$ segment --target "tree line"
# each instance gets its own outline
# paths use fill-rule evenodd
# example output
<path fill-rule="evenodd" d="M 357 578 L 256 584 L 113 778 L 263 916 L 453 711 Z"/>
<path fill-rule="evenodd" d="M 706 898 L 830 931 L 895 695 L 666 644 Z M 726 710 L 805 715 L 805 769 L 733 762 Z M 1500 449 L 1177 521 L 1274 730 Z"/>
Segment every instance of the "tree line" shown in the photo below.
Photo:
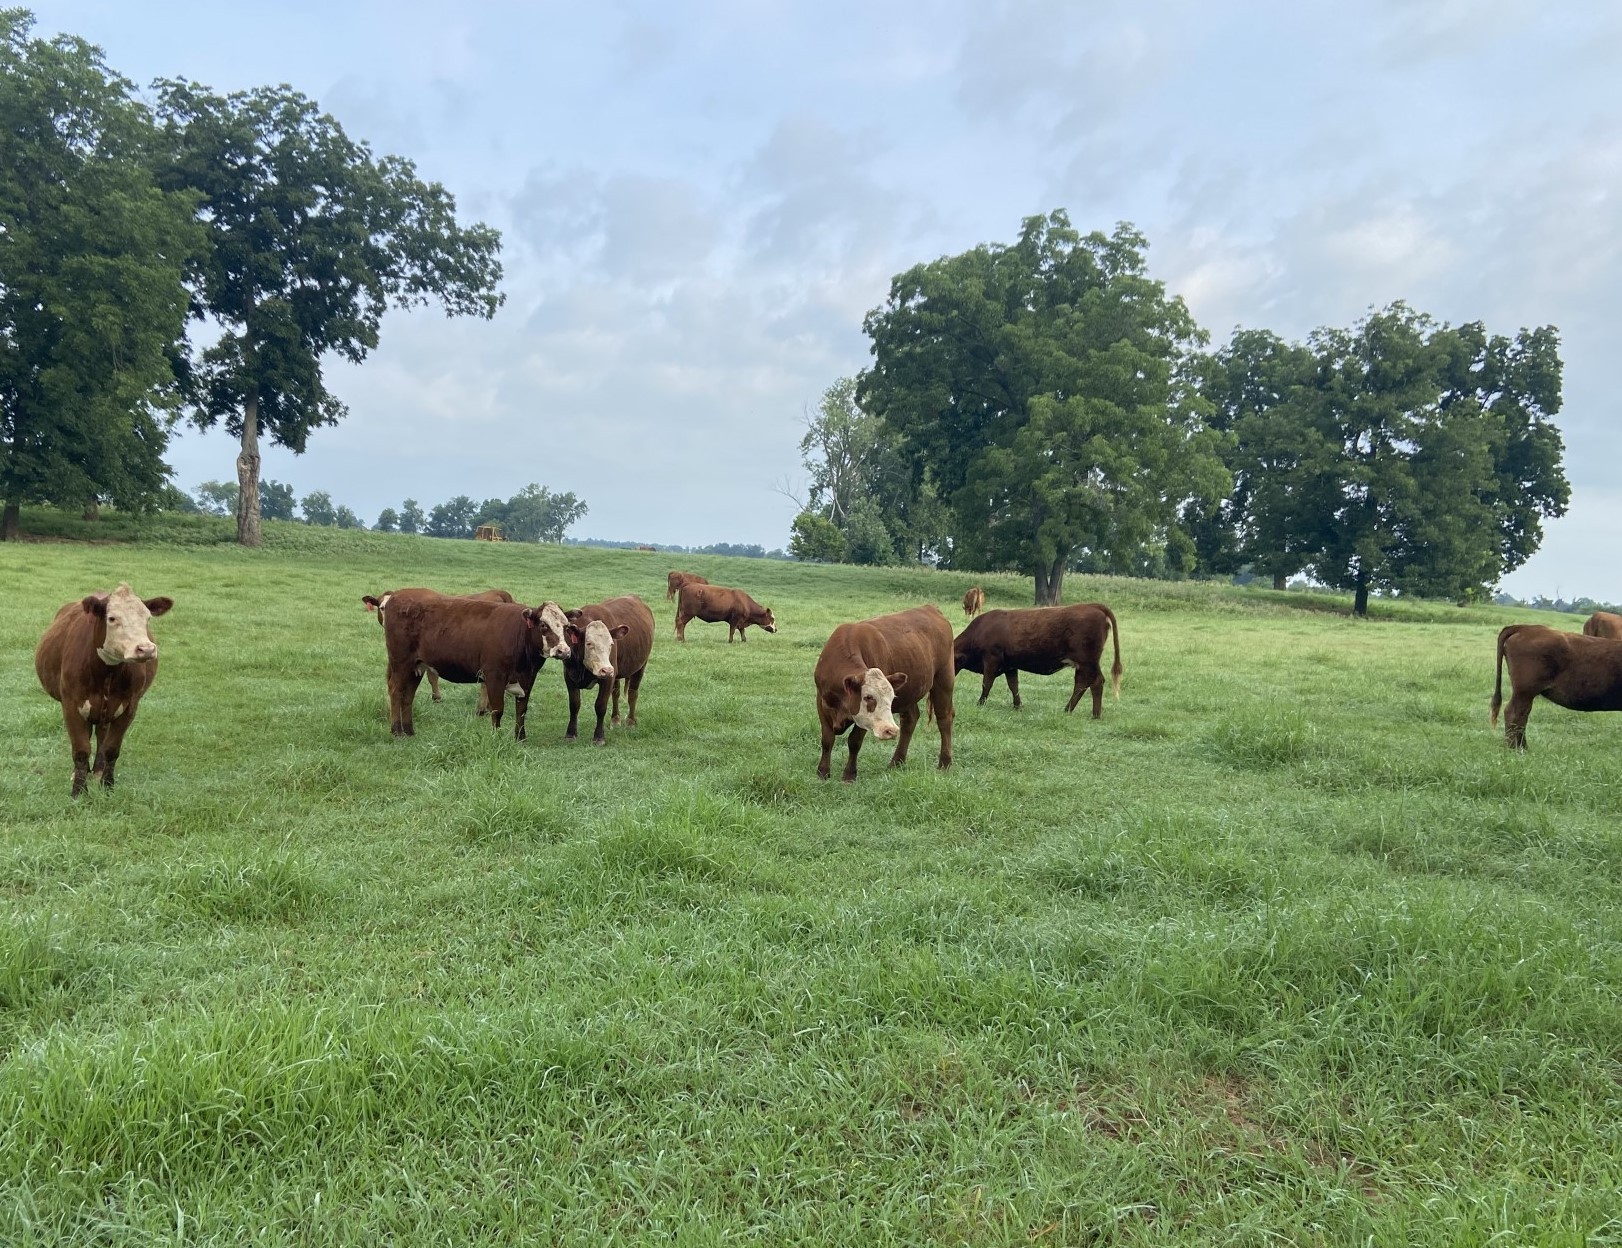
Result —
<path fill-rule="evenodd" d="M 82 38 L 34 38 L 30 12 L 0 10 L 0 536 L 16 538 L 22 502 L 91 508 L 104 501 L 137 512 L 160 504 L 168 487 L 163 454 L 177 421 L 226 429 L 239 443 L 235 508 L 240 543 L 257 546 L 264 507 L 260 477 L 261 439 L 303 453 L 313 430 L 341 421 L 348 409 L 324 385 L 322 362 L 331 355 L 359 363 L 377 346 L 384 311 L 438 301 L 449 315 L 491 317 L 502 302 L 499 233 L 487 225 L 459 223 L 452 195 L 400 156 L 376 155 L 303 94 L 283 85 L 221 94 L 191 80 L 159 79 L 151 106 Z M 205 328 L 195 342 L 187 326 Z"/>
<path fill-rule="evenodd" d="M 1026 219 L 1016 243 L 984 245 L 911 268 L 893 279 L 887 301 L 864 320 L 874 362 L 856 377 L 835 381 L 807 421 L 800 449 L 810 483 L 789 544 L 797 558 L 868 563 L 926 560 L 965 570 L 1017 570 L 1033 577 L 1037 604 L 1058 603 L 1067 570 L 1163 576 L 1261 574 L 1281 589 L 1293 574 L 1351 592 L 1359 615 L 1373 593 L 1475 600 L 1539 549 L 1543 519 L 1563 514 L 1570 499 L 1554 417 L 1562 404 L 1559 336 L 1553 325 L 1493 335 L 1480 322 L 1446 325 L 1399 302 L 1371 312 L 1349 329 L 1322 328 L 1296 343 L 1265 330 L 1241 329 L 1215 351 L 1183 302 L 1146 274 L 1147 240 L 1129 225 L 1082 235 L 1057 211 Z"/>

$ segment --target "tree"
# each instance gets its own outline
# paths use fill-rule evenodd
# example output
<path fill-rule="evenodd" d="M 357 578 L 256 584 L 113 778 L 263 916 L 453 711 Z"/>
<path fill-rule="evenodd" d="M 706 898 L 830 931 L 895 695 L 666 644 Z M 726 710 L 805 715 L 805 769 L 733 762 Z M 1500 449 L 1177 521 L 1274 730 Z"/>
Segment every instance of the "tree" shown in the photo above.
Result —
<path fill-rule="evenodd" d="M 373 527 L 376 532 L 399 532 L 400 518 L 393 508 L 386 507 L 380 513 L 376 522 Z"/>
<path fill-rule="evenodd" d="M 384 309 L 442 300 L 448 314 L 492 317 L 500 302 L 499 234 L 481 223 L 466 228 L 456 221 L 454 199 L 440 184 L 420 181 L 411 162 L 395 155 L 377 158 L 306 97 L 283 86 L 219 96 L 197 84 L 169 79 L 157 85 L 168 150 L 160 185 L 199 192 L 211 249 L 190 274 L 193 314 L 223 328 L 219 340 L 190 359 L 186 372 L 195 423 L 207 429 L 222 421 L 240 441 L 238 541 L 251 547 L 260 544 L 259 439 L 263 431 L 276 443 L 302 454 L 311 430 L 340 421 L 347 409 L 325 386 L 321 361 L 328 353 L 358 363 L 377 345 Z"/>
<path fill-rule="evenodd" d="M 193 195 L 154 187 L 150 167 L 156 132 L 131 83 L 107 68 L 98 49 L 73 36 L 31 40 L 32 17 L 21 9 L 0 10 L 0 502 L 0 538 L 15 539 L 23 501 L 77 508 L 102 500 L 133 511 L 155 505 L 164 492 L 170 414 L 178 400 L 173 359 L 184 331 L 186 298 L 179 279 L 202 244 Z"/>
<path fill-rule="evenodd" d="M 469 538 L 473 536 L 478 505 L 468 496 L 460 495 L 447 502 L 433 508 L 424 531 L 428 536 L 444 538 Z"/>
<path fill-rule="evenodd" d="M 348 507 L 339 505 L 336 509 L 334 520 L 337 527 L 341 529 L 365 529 L 364 525 L 354 511 Z"/>
<path fill-rule="evenodd" d="M 795 559 L 811 562 L 841 562 L 845 554 L 845 536 L 833 522 L 818 512 L 807 509 L 795 517 L 792 526 L 789 550 Z"/>
<path fill-rule="evenodd" d="M 589 508 L 571 492 L 555 494 L 545 487 L 532 482 L 508 501 L 503 519 L 506 526 L 505 535 L 511 540 L 554 543 L 561 542 L 567 529 L 587 514 Z"/>
<path fill-rule="evenodd" d="M 1111 234 L 1078 234 L 1062 211 L 1026 219 L 1017 244 L 988 245 L 915 267 L 893 279 L 887 304 L 865 318 L 875 362 L 859 379 L 857 400 L 900 434 L 917 470 L 934 482 L 954 513 L 953 560 L 973 568 L 1016 567 L 1034 576 L 1037 604 L 1057 603 L 1073 552 L 1082 547 L 1119 549 L 1145 541 L 1192 499 L 1218 499 L 1230 483 L 1216 453 L 1219 440 L 1200 423 L 1201 400 L 1186 366 L 1189 350 L 1204 338 L 1183 303 L 1146 275 L 1143 236 L 1124 223 Z"/>
<path fill-rule="evenodd" d="M 268 520 L 284 520 L 291 521 L 295 519 L 295 507 L 294 488 L 289 484 L 268 480 L 262 483 L 260 502 L 262 518 Z M 239 490 L 239 486 L 232 485 L 233 493 Z M 235 513 L 235 505 L 234 500 L 230 515 Z"/>
<path fill-rule="evenodd" d="M 301 500 L 301 506 L 304 522 L 308 524 L 331 527 L 337 524 L 337 514 L 329 493 L 325 491 L 313 491 Z"/>
<path fill-rule="evenodd" d="M 403 503 L 399 518 L 399 529 L 401 533 L 414 534 L 422 532 L 427 518 L 415 499 L 406 498 Z"/>
<path fill-rule="evenodd" d="M 235 482 L 204 481 L 196 489 L 195 494 L 198 506 L 206 514 L 222 516 L 235 514 L 239 489 Z"/>

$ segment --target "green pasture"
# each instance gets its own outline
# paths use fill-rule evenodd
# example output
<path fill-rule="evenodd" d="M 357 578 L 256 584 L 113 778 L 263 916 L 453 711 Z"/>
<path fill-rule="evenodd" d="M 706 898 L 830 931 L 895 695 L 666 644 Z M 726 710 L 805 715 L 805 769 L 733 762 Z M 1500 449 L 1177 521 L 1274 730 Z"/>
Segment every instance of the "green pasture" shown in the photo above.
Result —
<path fill-rule="evenodd" d="M 1001 684 L 983 709 L 972 673 L 959 680 L 955 768 L 936 772 L 934 726 L 922 725 L 905 770 L 870 740 L 857 784 L 819 783 L 811 667 L 836 623 L 935 600 L 961 627 L 960 593 L 978 578 L 992 607 L 1028 605 L 1028 579 L 424 539 L 269 524 L 263 552 L 229 546 L 228 522 L 195 519 L 135 543 L 33 542 L 0 547 L 0 1244 L 118 1244 L 1602 1244 L 1622 1241 L 1622 720 L 1535 707 L 1524 757 L 1487 726 L 1496 628 L 1532 613 L 1385 603 L 1360 622 L 1333 599 L 1202 585 L 1072 578 L 1067 597 L 1108 602 L 1120 618 L 1125 679 L 1101 721 L 1062 713 L 1070 676 L 1026 677 L 1019 714 Z M 389 736 L 380 629 L 359 595 L 408 585 L 463 591 L 499 584 L 529 603 L 640 593 L 659 621 L 637 729 L 567 745 L 561 673 L 542 671 L 523 743 L 475 718 L 471 686 L 419 691 L 414 740 Z M 121 580 L 177 603 L 154 627 L 162 667 L 126 742 L 116 790 L 68 800 L 71 762 L 57 707 L 36 685 L 31 651 L 58 604 Z M 776 611 L 781 632 L 727 646 L 724 626 L 693 625 L 676 645 L 662 585 L 671 566 L 744 587 Z"/>

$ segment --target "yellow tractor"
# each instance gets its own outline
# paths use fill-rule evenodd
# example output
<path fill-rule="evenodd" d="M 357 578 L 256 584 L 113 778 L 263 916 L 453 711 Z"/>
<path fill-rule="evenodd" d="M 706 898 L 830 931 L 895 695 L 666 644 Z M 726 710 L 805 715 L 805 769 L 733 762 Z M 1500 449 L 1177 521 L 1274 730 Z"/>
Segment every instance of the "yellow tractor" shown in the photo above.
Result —
<path fill-rule="evenodd" d="M 478 527 L 475 536 L 475 540 L 482 541 L 500 542 L 505 540 L 499 524 L 486 524 Z"/>

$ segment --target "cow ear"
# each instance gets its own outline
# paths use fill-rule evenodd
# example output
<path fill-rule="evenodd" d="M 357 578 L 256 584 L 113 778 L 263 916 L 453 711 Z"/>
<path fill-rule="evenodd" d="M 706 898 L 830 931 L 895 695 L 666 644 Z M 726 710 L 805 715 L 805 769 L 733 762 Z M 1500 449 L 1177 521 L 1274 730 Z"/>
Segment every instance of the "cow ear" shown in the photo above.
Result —
<path fill-rule="evenodd" d="M 580 609 L 576 608 L 565 612 L 565 618 L 571 621 L 579 620 L 578 619 L 581 613 Z"/>
<path fill-rule="evenodd" d="M 566 626 L 564 634 L 564 639 L 572 646 L 582 645 L 583 635 L 580 629 L 572 623 Z"/>
<path fill-rule="evenodd" d="M 903 672 L 887 673 L 887 678 L 891 685 L 893 690 L 899 690 L 907 684 L 908 678 L 907 674 Z"/>
<path fill-rule="evenodd" d="M 858 678 L 851 676 L 847 676 L 844 680 L 844 686 L 847 692 L 854 696 L 860 696 L 862 689 L 863 682 Z"/>
<path fill-rule="evenodd" d="M 86 614 L 104 618 L 106 614 L 106 598 L 93 594 L 85 597 L 81 604 Z"/>
<path fill-rule="evenodd" d="M 522 617 L 526 624 L 530 628 L 534 628 L 538 621 L 538 617 L 532 608 L 525 607 L 522 613 Z"/>
<path fill-rule="evenodd" d="M 167 613 L 174 605 L 172 597 L 161 596 L 150 599 L 144 600 L 144 604 L 147 608 L 151 616 L 156 617 Z"/>
<path fill-rule="evenodd" d="M 362 595 L 361 600 L 366 607 L 369 613 L 377 609 L 379 605 L 379 599 L 371 595 Z"/>
<path fill-rule="evenodd" d="M 610 630 L 611 636 L 616 640 L 621 639 L 627 635 L 629 631 L 628 625 L 621 624 Z"/>

